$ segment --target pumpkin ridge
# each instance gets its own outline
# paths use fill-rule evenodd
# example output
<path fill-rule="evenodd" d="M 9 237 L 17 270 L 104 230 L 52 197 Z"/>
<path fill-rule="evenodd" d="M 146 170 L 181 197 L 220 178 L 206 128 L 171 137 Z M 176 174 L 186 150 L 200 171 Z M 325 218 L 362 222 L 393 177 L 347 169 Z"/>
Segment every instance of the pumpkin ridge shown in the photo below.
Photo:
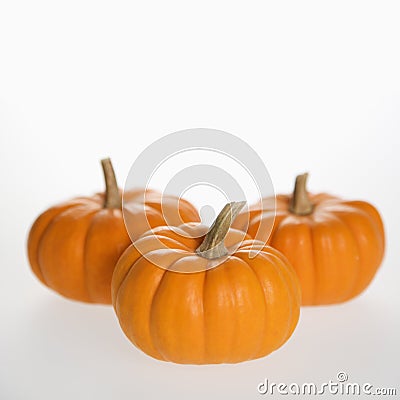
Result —
<path fill-rule="evenodd" d="M 132 263 L 125 275 L 123 279 L 120 282 L 119 286 L 118 286 L 115 298 L 115 304 L 118 304 L 118 297 L 121 289 L 128 277 L 131 272 L 137 263 L 144 258 L 145 258 L 144 256 L 140 256 L 140 257 L 136 259 L 134 263 Z"/>
<path fill-rule="evenodd" d="M 336 253 L 335 249 L 337 245 L 337 233 L 333 233 L 334 229 L 337 229 L 337 226 L 329 227 L 329 224 L 333 221 L 337 223 L 338 222 L 340 227 L 344 228 L 348 230 L 346 225 L 342 219 L 331 210 L 322 210 L 318 213 L 325 218 L 329 228 L 329 232 L 324 234 L 329 241 L 333 253 Z M 341 275 L 337 268 L 332 268 L 332 270 L 336 275 L 333 276 L 336 278 L 336 286 L 340 286 Z M 333 303 L 336 303 L 346 301 L 347 297 L 343 297 L 342 291 L 340 297 L 339 295 L 340 300 L 334 298 Z M 328 301 L 320 299 L 318 303 L 321 304 L 331 304 L 332 300 Z M 321 254 L 327 253 L 327 249 L 321 248 Z M 355 237 L 351 234 L 352 239 Z M 317 225 L 321 227 L 321 224 Z M 353 295 L 349 298 L 354 297 Z M 331 199 L 327 201 L 332 201 Z M 340 206 L 340 204 L 335 204 Z M 337 211 L 340 212 L 340 210 Z"/>
<path fill-rule="evenodd" d="M 185 199 L 179 198 L 177 202 L 177 208 L 178 214 L 181 219 L 182 223 L 190 222 L 195 221 L 198 217 L 197 211 L 191 203 Z M 165 221 L 165 225 L 169 226 L 167 221 L 164 218 L 162 202 L 160 203 L 153 199 L 144 202 L 144 205 L 148 207 L 157 212 L 158 216 L 164 221 Z M 190 211 L 190 217 L 187 219 L 185 215 L 183 219 L 180 211 L 181 205 L 185 210 L 186 212 Z M 162 201 L 169 200 L 176 200 L 174 195 L 165 195 L 165 193 L 162 197 Z"/>
<path fill-rule="evenodd" d="M 267 305 L 265 297 L 265 292 L 259 276 L 255 270 L 251 262 L 247 262 L 240 257 L 235 258 L 239 258 L 247 264 L 252 271 L 255 276 L 258 283 L 261 291 L 263 295 L 264 313 L 264 328 L 261 336 L 259 346 L 258 344 L 257 349 L 253 354 L 250 359 L 259 358 L 262 352 L 264 336 L 266 335 L 268 325 L 268 318 L 266 317 L 267 313 Z M 243 255 L 246 253 L 242 253 Z"/>
<path fill-rule="evenodd" d="M 205 278 L 207 270 L 205 271 L 197 272 L 186 274 L 189 275 L 201 275 L 202 277 L 202 285 L 200 290 L 199 288 L 199 292 L 202 293 L 201 298 L 201 309 L 202 315 L 201 320 L 202 330 L 202 340 L 201 340 L 203 345 L 201 351 L 201 355 L 200 357 L 202 361 L 205 359 L 207 346 L 206 343 L 205 327 L 204 302 L 204 294 L 203 296 L 204 290 Z M 169 268 L 172 268 L 174 264 L 180 261 L 180 259 L 175 261 L 171 264 Z M 173 274 L 177 274 L 177 272 L 173 271 L 167 271 Z M 197 332 L 197 336 L 199 334 L 198 330 Z M 200 299 L 200 297 L 197 298 Z"/>
<path fill-rule="evenodd" d="M 352 205 L 346 204 L 351 209 L 352 213 L 362 215 L 371 226 L 373 226 L 377 237 L 380 236 L 380 232 L 379 228 L 376 223 L 376 222 L 372 216 L 364 210 Z M 358 251 L 359 258 L 358 259 L 359 270 L 358 273 L 358 279 L 362 271 L 361 248 L 357 235 L 352 225 L 347 220 L 346 222 L 342 221 L 348 228 L 351 234 L 355 241 Z M 352 289 L 350 297 L 345 299 L 345 301 L 355 297 L 359 295 L 369 284 L 369 282 L 374 278 L 374 274 L 371 279 L 364 287 L 357 288 L 359 280 L 355 279 L 354 286 Z M 379 263 L 376 269 L 376 271 L 379 267 Z"/>
<path fill-rule="evenodd" d="M 79 207 L 70 207 L 59 214 L 54 218 L 52 220 L 49 224 L 46 229 L 46 234 L 42 236 L 41 241 L 42 242 L 46 237 L 49 233 L 51 228 L 58 222 L 62 223 L 61 222 L 64 216 L 69 213 L 74 209 Z M 87 205 L 80 205 L 81 209 L 83 212 L 84 217 L 89 217 L 98 211 L 97 207 L 93 210 L 94 209 L 89 210 L 87 209 Z M 70 298 L 77 300 L 77 298 L 73 297 L 72 297 L 61 292 L 59 287 L 56 287 L 52 285 L 48 284 L 48 280 L 47 282 L 48 286 L 54 290 L 55 290 L 65 297 Z M 86 282 L 83 282 L 83 286 L 86 286 Z M 84 243 L 86 239 L 86 235 L 85 233 L 85 238 Z M 84 248 L 82 248 L 82 251 L 84 251 Z M 37 253 L 40 254 L 40 252 Z M 84 274 L 83 277 L 84 279 Z"/>
<path fill-rule="evenodd" d="M 206 320 L 204 334 L 206 337 L 205 343 L 209 354 L 213 346 L 209 344 L 211 340 L 207 340 L 208 332 L 213 325 L 209 322 L 214 318 L 206 317 L 212 315 L 215 311 L 215 305 L 205 299 L 209 300 L 210 290 L 205 290 L 210 288 L 210 280 L 215 286 L 216 279 L 215 275 L 217 274 L 218 281 L 218 286 L 231 286 L 227 271 L 223 264 L 217 267 L 207 270 L 207 287 L 203 286 L 203 295 L 205 300 L 203 301 L 204 313 L 204 317 Z M 234 338 L 231 333 L 228 337 L 224 335 L 224 343 L 227 343 L 227 348 L 223 354 L 225 363 L 232 363 L 232 360 L 228 359 L 227 354 L 232 354 L 232 349 L 234 349 Z M 227 301 L 223 302 L 224 307 L 223 313 L 232 317 L 232 313 L 231 311 L 233 307 L 232 295 L 230 295 Z M 214 363 L 221 363 L 221 359 L 220 355 L 212 355 L 211 351 L 211 356 L 207 359 Z M 217 302 L 219 310 L 221 307 Z M 213 294 L 210 299 L 214 299 Z M 225 290 L 223 294 L 227 294 Z"/>
<path fill-rule="evenodd" d="M 378 211 L 374 205 L 364 201 L 352 201 L 354 202 L 349 202 L 351 206 L 356 208 L 356 209 L 365 213 L 373 222 L 376 227 L 378 235 L 380 239 L 381 245 L 381 257 L 383 260 L 385 248 L 385 230 L 382 218 Z"/>
<path fill-rule="evenodd" d="M 101 304 L 111 304 L 111 286 L 112 276 L 118 260 L 122 255 L 124 251 L 131 243 L 122 219 L 121 210 L 117 209 L 110 209 L 103 208 L 93 215 L 92 222 L 88 228 L 85 246 L 85 258 L 86 280 L 88 291 L 93 302 Z M 107 245 L 103 246 L 104 240 L 108 241 Z"/>
<path fill-rule="evenodd" d="M 316 286 L 315 285 L 316 290 L 314 304 L 327 304 L 327 301 L 325 299 L 326 295 L 324 293 L 325 289 L 323 288 L 321 291 L 321 286 L 317 283 L 321 281 L 321 276 L 320 269 L 321 263 L 315 262 L 317 255 L 315 251 L 317 240 L 318 239 L 315 231 L 321 224 L 314 223 L 312 233 L 313 240 L 312 241 L 314 261 L 315 268 Z M 327 248 L 326 242 L 320 239 L 320 253 L 322 254 L 326 253 L 326 246 Z M 331 234 L 325 232 L 324 235 L 332 248 L 333 242 Z M 338 274 L 337 273 L 336 269 L 333 269 L 334 273 Z M 320 214 L 330 215 L 325 212 Z M 320 232 L 317 236 L 321 236 Z"/>
<path fill-rule="evenodd" d="M 293 287 L 292 289 L 296 291 L 296 297 L 299 302 L 301 302 L 301 292 L 297 275 L 292 273 L 294 271 L 294 267 L 292 266 L 287 258 L 284 254 L 279 252 L 274 248 L 271 247 L 267 245 L 266 247 L 270 250 L 267 254 L 264 249 L 262 253 L 273 256 L 275 259 L 279 260 L 282 267 L 287 273 L 288 274 L 290 278 L 290 282 Z M 273 250 L 273 252 L 270 251 Z"/>
<path fill-rule="evenodd" d="M 86 228 L 86 232 L 85 237 L 83 243 L 83 249 L 82 253 L 83 257 L 82 264 L 83 280 L 83 284 L 86 290 L 87 294 L 87 300 L 88 302 L 92 302 L 94 301 L 88 289 L 87 278 L 86 257 L 85 258 L 86 250 L 86 246 L 88 237 L 88 233 L 92 225 L 94 216 L 98 213 L 101 209 L 99 210 L 94 210 L 87 213 L 88 217 L 90 214 L 90 221 Z"/>
<path fill-rule="evenodd" d="M 87 263 L 88 265 L 87 258 L 87 248 L 88 238 L 91 230 L 93 226 L 93 221 L 97 213 L 97 212 L 92 214 L 89 225 L 87 227 L 85 238 L 83 245 L 83 259 L 82 263 L 83 267 L 83 273 L 84 277 L 83 278 L 84 284 L 87 294 L 87 296 L 90 302 L 94 302 L 95 300 L 93 297 L 89 288 L 88 281 L 88 268 Z"/>
<path fill-rule="evenodd" d="M 233 254 L 229 259 L 229 262 L 233 265 L 227 271 L 228 280 L 231 287 L 236 288 L 245 289 L 244 292 L 248 295 L 244 297 L 246 306 L 245 310 L 246 314 L 252 309 L 251 306 L 258 297 L 262 297 L 263 311 L 263 316 L 264 320 L 261 329 L 253 333 L 259 336 L 259 346 L 254 346 L 253 342 L 250 348 L 245 348 L 246 351 L 243 356 L 243 360 L 250 360 L 258 357 L 258 348 L 261 347 L 264 336 L 265 328 L 265 315 L 266 311 L 264 291 L 261 286 L 257 275 L 251 267 L 248 261 Z M 241 277 L 242 275 L 246 276 L 246 280 L 250 278 L 250 281 L 255 282 L 255 285 L 252 289 L 259 287 L 259 293 L 256 291 L 247 290 L 245 286 L 239 286 L 236 279 Z M 243 329 L 243 321 L 239 317 L 241 313 L 233 312 L 235 323 L 234 333 L 239 328 Z M 233 309 L 237 309 L 237 304 L 241 303 L 241 297 L 237 295 L 237 290 L 232 290 L 233 303 Z M 233 346 L 238 345 L 240 337 L 234 334 L 232 344 Z M 230 352 L 230 354 L 235 354 L 235 346 Z M 236 362 L 238 361 L 234 358 L 228 362 Z"/>
<path fill-rule="evenodd" d="M 40 272 L 43 278 L 44 283 L 48 286 L 50 287 L 44 273 L 43 274 L 42 266 L 39 260 L 40 249 L 44 238 L 47 234 L 53 224 L 60 218 L 61 218 L 64 213 L 68 212 L 73 209 L 85 205 L 84 203 L 78 203 L 76 204 L 71 204 L 71 206 L 67 206 L 67 207 L 60 210 L 60 212 L 53 216 L 53 217 L 48 223 L 40 236 L 39 240 L 38 240 L 35 253 L 36 253 L 37 264 L 39 267 Z"/>
<path fill-rule="evenodd" d="M 188 275 L 199 274 L 203 275 L 202 288 L 200 291 L 202 294 L 201 298 L 202 308 L 202 323 L 203 329 L 202 328 L 203 341 L 202 339 L 203 344 L 202 359 L 206 359 L 207 352 L 206 333 L 206 329 L 205 306 L 205 295 L 204 297 L 205 289 L 205 283 L 208 271 L 209 271 L 207 268 L 206 270 L 186 273 Z M 172 270 L 173 266 L 185 257 L 195 255 L 194 251 L 189 249 L 190 253 L 183 257 L 179 259 L 172 262 L 168 267 L 166 272 L 172 274 L 176 274 L 180 272 Z M 153 298 L 154 299 L 159 286 L 158 286 Z M 164 358 L 168 361 L 172 361 L 166 358 Z M 161 285 L 161 279 L 160 282 Z"/>
<path fill-rule="evenodd" d="M 319 279 L 318 278 L 318 268 L 316 264 L 315 251 L 314 252 L 315 246 L 314 244 L 315 236 L 314 228 L 316 224 L 313 218 L 312 219 L 313 223 L 310 225 L 308 225 L 310 233 L 310 237 L 311 255 L 310 260 L 311 260 L 314 272 L 314 291 L 313 296 L 311 296 L 313 300 L 311 301 L 310 305 L 315 304 L 317 304 L 316 299 L 317 299 L 318 283 Z"/>
<path fill-rule="evenodd" d="M 358 255 L 357 261 L 358 269 L 357 275 L 357 279 L 355 279 L 352 285 L 351 290 L 348 297 L 347 295 L 344 300 L 345 301 L 353 297 L 352 294 L 355 293 L 361 272 L 362 268 L 361 263 L 361 249 L 355 233 L 351 227 L 346 224 L 348 223 L 343 222 L 347 227 L 351 234 L 354 240 Z"/>
<path fill-rule="evenodd" d="M 136 249 L 141 255 L 140 257 L 135 260 L 135 261 L 129 268 L 126 272 L 126 273 L 123 279 L 121 281 L 118 290 L 119 292 L 119 290 L 137 263 L 142 259 L 146 259 L 146 255 L 158 250 L 159 249 L 153 250 L 151 250 L 144 254 L 134 245 L 136 244 L 132 244 L 132 246 L 136 248 Z M 184 251 L 186 250 L 168 248 L 164 250 L 179 251 Z M 159 267 L 158 266 L 156 267 L 162 269 L 165 271 L 169 270 L 168 269 Z M 169 237 L 165 236 L 166 239 L 170 239 Z"/>
<path fill-rule="evenodd" d="M 153 305 L 158 292 L 162 282 L 167 274 L 168 270 L 165 270 L 153 294 L 151 301 L 149 311 L 150 309 L 150 313 L 148 321 L 149 321 L 149 329 L 151 342 L 153 346 L 157 351 L 160 355 L 164 361 L 171 362 L 171 360 L 165 356 L 165 354 L 160 348 L 157 343 L 155 339 L 155 335 L 152 329 L 152 321 L 154 317 L 152 316 L 153 312 Z"/>
<path fill-rule="evenodd" d="M 120 309 L 120 297 L 122 290 L 122 289 L 126 284 L 125 285 L 126 278 L 129 273 L 132 269 L 133 265 L 135 265 L 137 261 L 138 261 L 142 258 L 140 256 L 132 265 L 129 269 L 129 271 L 125 276 L 120 283 L 120 284 L 115 293 L 114 298 L 114 306 L 116 313 L 118 313 L 119 315 Z M 126 335 L 136 346 L 136 342 L 127 334 Z"/>
<path fill-rule="evenodd" d="M 34 236 L 34 230 L 42 217 L 43 219 L 47 213 L 54 210 L 57 207 L 53 207 L 42 213 L 35 221 L 31 227 L 28 237 L 28 257 L 30 260 L 30 264 L 38 267 L 34 270 L 38 273 L 38 277 L 40 281 L 47 285 L 47 283 L 44 277 L 38 255 L 41 241 L 43 236 L 52 220 L 64 210 L 68 208 L 68 206 L 66 203 L 65 208 L 59 207 L 59 211 L 52 217 L 49 220 L 42 231 L 37 239 L 35 247 L 31 251 L 30 247 Z"/>
<path fill-rule="evenodd" d="M 164 270 L 160 280 L 157 285 L 152 297 L 149 310 L 150 310 L 150 314 L 148 319 L 149 323 L 149 327 L 150 339 L 153 346 L 157 351 L 164 361 L 171 361 L 165 355 L 156 342 L 155 337 L 155 335 L 152 328 L 152 323 L 153 315 L 152 317 L 153 309 L 153 305 L 157 294 L 161 285 L 161 284 L 165 277 L 167 272 L 169 272 L 168 270 Z"/>
<path fill-rule="evenodd" d="M 316 304 L 317 293 L 318 289 L 318 270 L 317 265 L 315 261 L 315 255 L 314 248 L 315 250 L 314 241 L 314 233 L 315 221 L 312 215 L 311 218 L 312 224 L 307 224 L 307 228 L 309 236 L 310 242 L 311 251 L 310 262 L 312 264 L 312 268 L 314 272 L 314 289 L 311 298 L 312 299 L 309 305 Z"/>
<path fill-rule="evenodd" d="M 275 344 L 274 350 L 275 350 L 282 346 L 291 335 L 291 330 L 293 318 L 293 309 L 292 304 L 294 303 L 294 299 L 292 295 L 292 289 L 288 285 L 287 281 L 283 275 L 280 269 L 274 262 L 271 262 L 271 258 L 278 259 L 278 257 L 271 253 L 267 254 L 261 251 L 260 256 L 269 262 L 268 264 L 272 265 L 273 269 L 277 272 L 281 282 L 283 282 L 286 290 L 285 291 L 288 298 L 288 304 L 290 305 L 290 309 L 289 318 L 287 318 L 287 327 L 285 333 L 281 336 L 280 340 L 276 346 Z M 280 263 L 282 261 L 279 259 Z"/>
<path fill-rule="evenodd" d="M 342 219 L 335 211 L 331 211 L 330 214 L 344 226 L 347 230 L 353 239 L 355 247 L 357 248 L 357 272 L 351 286 L 347 294 L 346 292 L 344 296 L 342 296 L 340 301 L 343 302 L 353 297 L 352 295 L 355 291 L 359 277 L 361 273 L 361 259 L 360 255 L 361 251 L 357 238 L 353 231 L 347 222 Z M 351 211 L 354 212 L 354 210 Z"/>
<path fill-rule="evenodd" d="M 288 281 L 282 273 L 281 269 L 275 263 L 271 262 L 273 268 L 277 271 L 281 281 L 284 282 L 288 296 L 290 308 L 290 316 L 288 319 L 288 325 L 287 329 L 280 342 L 274 350 L 282 346 L 288 339 L 291 335 L 298 321 L 298 317 L 295 321 L 293 313 L 293 308 L 292 304 L 297 302 L 301 303 L 301 299 L 297 297 L 298 291 L 295 287 L 295 281 L 291 280 L 293 287 L 289 287 Z M 282 266 L 286 267 L 284 261 L 274 253 L 269 252 L 268 254 L 263 252 L 262 254 L 265 258 L 269 259 L 274 258 L 279 261 L 281 268 Z M 293 290 L 297 291 L 296 292 L 296 298 L 293 294 Z M 292 275 L 288 269 L 287 271 L 288 275 Z"/>
<path fill-rule="evenodd" d="M 315 261 L 315 257 L 313 247 L 313 240 L 312 227 L 315 223 L 313 217 L 316 211 L 315 211 L 309 216 L 304 216 L 300 218 L 307 218 L 308 223 L 301 223 L 301 226 L 303 226 L 307 229 L 310 242 L 311 251 L 310 252 L 310 257 L 311 269 L 315 272 L 312 274 L 314 283 L 312 296 L 309 304 L 315 304 L 316 293 L 317 289 L 317 269 Z M 289 235 L 289 233 L 284 233 L 280 232 L 282 228 L 291 224 L 287 220 L 293 217 L 288 213 L 282 220 L 280 224 L 277 227 L 274 234 L 274 238 L 282 236 L 285 237 Z M 293 260 L 293 269 L 295 270 L 296 274 L 301 275 L 301 271 L 294 268 L 295 263 Z M 277 248 L 278 250 L 283 251 L 283 250 L 275 246 L 273 239 L 270 244 L 273 248 Z M 293 233 L 290 232 L 290 235 L 293 236 Z M 316 205 L 315 209 L 318 207 Z M 282 253 L 283 257 L 285 255 Z"/>
<path fill-rule="evenodd" d="M 178 246 L 186 248 L 188 251 L 192 252 L 193 250 L 189 248 L 189 247 L 182 243 L 177 241 L 176 239 L 168 236 L 162 235 L 158 235 L 157 233 L 157 239 L 163 238 L 161 239 L 166 239 L 169 241 L 175 242 L 172 244 L 177 244 Z M 166 245 L 169 248 L 173 250 L 174 250 L 173 248 Z M 152 236 L 150 234 L 145 236 L 144 237 Z"/>
<path fill-rule="evenodd" d="M 136 259 L 135 263 L 130 265 L 124 276 L 120 281 L 116 288 L 114 288 L 115 296 L 115 302 L 117 299 L 118 293 L 121 286 L 133 266 L 136 262 L 137 261 Z M 125 253 L 128 254 L 128 249 L 130 249 L 133 245 L 132 243 L 122 254 L 120 258 L 121 260 Z M 114 274 L 113 272 L 112 285 L 113 286 L 115 286 L 115 283 Z M 138 260 L 140 258 L 139 256 Z M 116 268 L 114 271 L 115 272 Z"/>
<path fill-rule="evenodd" d="M 123 291 L 126 290 L 125 286 L 127 286 L 129 282 L 127 278 L 134 270 L 136 266 L 137 269 L 139 261 L 147 261 L 145 257 L 141 256 L 133 263 L 126 276 L 121 283 L 117 292 L 115 296 L 115 309 L 118 315 L 120 311 L 120 307 L 119 307 L 121 300 L 120 296 Z M 129 334 L 125 332 L 126 324 L 123 328 L 121 324 L 121 326 L 126 336 L 139 348 L 140 348 L 136 342 L 133 338 L 133 328 L 134 328 L 133 324 L 128 324 L 128 330 Z M 159 359 L 166 361 L 165 359 L 155 344 L 152 338 L 151 333 L 151 329 L 149 325 L 149 331 L 150 335 L 151 343 L 156 351 Z M 149 310 L 151 313 L 154 296 L 158 289 L 160 283 L 164 276 L 166 271 L 164 270 L 163 274 L 157 286 L 151 299 Z M 150 322 L 151 315 L 149 315 L 149 324 Z M 162 267 L 158 269 L 163 270 Z"/>
<path fill-rule="evenodd" d="M 230 294 L 232 307 L 233 309 L 237 309 L 237 305 L 236 296 L 234 291 L 231 291 Z M 232 287 L 233 285 L 232 281 L 233 281 L 231 274 L 227 273 L 226 272 L 228 272 L 225 267 L 225 274 L 227 279 L 229 283 L 229 286 Z M 233 313 L 234 317 L 234 326 L 233 331 L 236 331 L 238 326 L 238 322 L 237 313 Z M 233 337 L 233 339 L 231 343 L 232 348 L 231 346 L 230 354 L 234 354 L 235 350 L 234 346 L 235 344 L 235 337 Z"/>
<path fill-rule="evenodd" d="M 298 302 L 297 303 L 301 304 L 302 298 L 299 282 L 297 275 L 292 273 L 293 267 L 289 268 L 291 265 L 283 254 L 276 251 L 274 252 L 269 252 L 265 255 L 279 260 L 281 268 L 286 270 L 286 272 L 290 279 L 287 279 L 282 273 L 280 268 L 279 270 L 281 278 L 286 284 L 289 295 L 289 298 L 291 298 L 291 304 Z M 295 319 L 293 312 L 295 308 L 291 307 L 291 314 L 289 330 L 286 335 L 282 344 L 286 342 L 292 334 L 298 322 L 299 315 Z M 278 267 L 274 262 L 273 264 L 275 269 L 278 269 Z"/>
<path fill-rule="evenodd" d="M 132 246 L 142 255 L 136 259 L 134 263 L 132 263 L 128 270 L 126 272 L 117 289 L 116 300 L 118 295 L 119 289 L 120 289 L 127 278 L 131 271 L 135 266 L 141 259 L 146 258 L 146 255 L 142 253 L 133 242 L 125 251 L 125 252 Z M 171 238 L 167 236 L 158 236 L 157 234 L 157 238 L 161 237 L 167 239 L 167 240 L 176 241 L 176 240 Z M 140 240 L 151 236 L 150 234 L 149 234 L 138 239 L 136 243 L 140 242 Z M 177 242 L 180 246 L 184 247 L 188 247 L 184 245 L 178 242 Z M 165 250 L 170 249 L 173 251 L 176 249 L 170 248 L 169 247 Z M 150 253 L 155 250 L 151 250 L 146 253 L 146 254 Z M 166 269 L 158 267 L 161 269 Z M 190 250 L 189 247 L 188 250 Z"/>
<path fill-rule="evenodd" d="M 381 263 L 384 257 L 385 245 L 385 235 L 384 226 L 381 218 L 378 212 L 374 206 L 366 202 L 360 201 L 362 207 L 366 206 L 371 208 L 371 211 L 375 214 L 373 215 L 368 212 L 364 208 L 360 208 L 360 206 L 352 205 L 358 212 L 365 214 L 375 228 L 376 233 L 380 240 L 381 247 L 380 251 L 381 255 Z"/>

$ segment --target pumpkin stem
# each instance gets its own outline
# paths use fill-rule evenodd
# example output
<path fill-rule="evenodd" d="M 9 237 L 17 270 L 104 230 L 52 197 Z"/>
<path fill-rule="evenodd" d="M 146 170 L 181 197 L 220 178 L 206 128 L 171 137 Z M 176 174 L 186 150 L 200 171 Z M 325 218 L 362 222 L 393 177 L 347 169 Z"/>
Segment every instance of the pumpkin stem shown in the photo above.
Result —
<path fill-rule="evenodd" d="M 217 217 L 209 230 L 200 246 L 196 250 L 197 254 L 208 259 L 215 259 L 227 255 L 228 251 L 224 244 L 224 240 L 232 223 L 246 202 L 242 201 L 243 202 L 233 202 L 226 204 Z"/>
<path fill-rule="evenodd" d="M 115 174 L 110 158 L 106 158 L 101 160 L 104 176 L 106 188 L 105 195 L 104 208 L 122 208 L 121 196 L 119 190 L 116 179 Z"/>
<path fill-rule="evenodd" d="M 300 175 L 299 174 L 296 178 L 294 191 L 290 202 L 289 211 L 297 215 L 308 215 L 312 213 L 314 206 L 311 202 L 307 192 L 306 185 L 308 176 L 308 172 Z"/>

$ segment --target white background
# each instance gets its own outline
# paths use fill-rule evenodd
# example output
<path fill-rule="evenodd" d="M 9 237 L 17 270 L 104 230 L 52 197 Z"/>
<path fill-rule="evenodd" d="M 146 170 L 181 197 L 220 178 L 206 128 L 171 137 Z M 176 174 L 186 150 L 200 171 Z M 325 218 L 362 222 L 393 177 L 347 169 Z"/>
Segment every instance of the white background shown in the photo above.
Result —
<path fill-rule="evenodd" d="M 400 5 L 394 1 L 273 1 L 143 1 L 9 1 L 0 2 L 0 137 L 1 211 L 0 238 L 1 248 L 0 398 L 5 400 L 203 398 L 243 399 L 260 398 L 256 386 L 266 377 L 275 382 L 326 382 L 342 370 L 349 374 L 350 381 L 392 387 L 400 382 L 399 362 L 400 358 L 399 226 L 400 40 Z M 326 190 L 346 197 L 370 200 L 381 210 L 387 230 L 387 250 L 385 260 L 374 282 L 362 296 L 342 306 L 303 308 L 299 324 L 289 343 L 265 359 L 234 365 L 206 366 L 183 366 L 155 361 L 134 348 L 122 334 L 111 307 L 91 306 L 68 301 L 47 290 L 32 276 L 26 257 L 26 235 L 35 217 L 48 206 L 69 197 L 103 189 L 98 159 L 111 155 L 122 184 L 132 162 L 146 146 L 167 133 L 194 127 L 212 127 L 236 134 L 254 147 L 265 161 L 278 192 L 289 192 L 295 175 L 306 170 L 311 172 L 310 190 Z"/>

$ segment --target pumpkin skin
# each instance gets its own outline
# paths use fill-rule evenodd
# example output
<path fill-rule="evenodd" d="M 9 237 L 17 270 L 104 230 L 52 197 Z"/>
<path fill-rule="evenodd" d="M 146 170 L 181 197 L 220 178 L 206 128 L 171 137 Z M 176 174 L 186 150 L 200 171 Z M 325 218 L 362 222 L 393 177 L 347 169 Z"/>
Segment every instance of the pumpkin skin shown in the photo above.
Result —
<path fill-rule="evenodd" d="M 132 242 L 127 232 L 124 222 L 121 204 L 121 192 L 118 188 L 111 162 L 103 159 L 104 164 L 107 189 L 106 193 L 99 193 L 89 197 L 78 197 L 50 208 L 40 215 L 33 224 L 28 237 L 28 256 L 32 270 L 41 282 L 58 293 L 70 299 L 92 303 L 111 304 L 111 280 L 115 265 L 122 253 Z M 187 207 L 189 216 L 193 212 L 194 206 L 183 203 L 183 209 L 179 211 L 184 215 Z M 142 204 L 142 214 L 146 212 Z"/>
<path fill-rule="evenodd" d="M 112 282 L 113 305 L 122 328 L 129 340 L 145 353 L 160 360 L 184 364 L 236 363 L 265 356 L 281 346 L 291 335 L 298 321 L 300 304 L 300 289 L 296 275 L 286 258 L 276 250 L 260 242 L 255 242 L 242 232 L 230 228 L 224 241 L 226 247 L 241 243 L 234 253 L 213 269 L 203 269 L 208 261 L 194 252 L 202 242 L 207 228 L 201 225 L 185 224 L 178 228 L 159 227 L 143 235 L 123 253 L 115 269 Z M 260 251 L 255 257 L 249 258 L 251 248 Z"/>
<path fill-rule="evenodd" d="M 188 201 L 173 195 L 163 194 L 150 189 L 144 191 L 141 189 L 136 189 L 124 193 L 123 197 L 124 217 L 128 232 L 133 243 L 137 239 L 145 232 L 159 226 L 178 226 L 185 223 L 194 222 L 200 222 L 200 217 L 196 208 Z"/>
<path fill-rule="evenodd" d="M 98 194 L 91 197 L 76 198 L 59 205 L 52 207 L 40 215 L 34 223 L 30 231 L 28 239 L 28 256 L 32 270 L 42 283 L 64 296 L 71 299 L 92 303 L 111 304 L 110 284 L 115 264 L 121 253 L 132 243 L 126 231 L 121 210 L 117 209 L 104 208 L 104 195 Z"/>
<path fill-rule="evenodd" d="M 276 216 L 274 212 L 274 201 L 270 198 L 263 199 L 261 208 L 260 204 L 250 207 L 250 212 L 242 213 L 232 225 L 239 229 L 244 229 L 251 236 L 265 241 L 285 255 L 296 271 L 302 288 L 302 305 L 324 305 L 344 302 L 357 296 L 369 285 L 376 273 L 384 256 L 385 238 L 382 220 L 376 208 L 364 201 L 347 201 L 325 193 L 311 194 L 307 192 L 306 195 L 313 209 L 307 215 L 298 215 L 290 210 L 294 195 L 276 195 Z M 259 230 L 260 226 L 272 226 L 272 231 L 263 228 Z"/>

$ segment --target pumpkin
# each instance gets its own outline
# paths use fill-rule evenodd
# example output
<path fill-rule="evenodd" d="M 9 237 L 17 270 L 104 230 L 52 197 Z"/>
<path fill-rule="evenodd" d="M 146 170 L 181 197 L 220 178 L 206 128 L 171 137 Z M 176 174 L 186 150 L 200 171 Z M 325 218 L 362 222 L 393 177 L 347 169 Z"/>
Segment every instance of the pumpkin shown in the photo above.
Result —
<path fill-rule="evenodd" d="M 185 223 L 194 222 L 200 222 L 200 217 L 196 208 L 188 201 L 180 197 L 163 193 L 148 189 L 146 190 L 137 189 L 133 190 L 125 191 L 123 198 L 124 218 L 127 229 L 132 241 L 134 241 L 145 232 L 159 226 L 178 226 Z"/>
<path fill-rule="evenodd" d="M 358 295 L 369 285 L 381 263 L 384 254 L 385 238 L 382 220 L 376 208 L 367 202 L 358 200 L 348 201 L 325 193 L 311 194 L 307 192 L 306 185 L 308 173 L 297 176 L 293 195 L 276 195 L 276 214 L 275 210 L 275 198 L 264 198 L 261 203 L 250 207 L 250 211 L 243 213 L 236 219 L 234 226 L 239 229 L 243 229 L 251 236 L 267 242 L 286 256 L 295 269 L 301 284 L 303 305 L 320 305 L 344 302 Z"/>
<path fill-rule="evenodd" d="M 42 283 L 64 296 L 68 298 L 85 302 L 111 304 L 111 282 L 113 270 L 118 259 L 125 249 L 132 243 L 125 226 L 122 211 L 122 196 L 117 184 L 114 171 L 110 159 L 103 159 L 102 164 L 105 179 L 106 189 L 105 193 L 99 193 L 89 197 L 78 197 L 50 208 L 40 215 L 33 224 L 28 237 L 28 256 L 32 270 Z M 154 218 L 160 205 L 156 205 L 156 197 L 159 201 L 162 196 L 153 191 L 146 191 L 151 199 L 149 206 L 140 200 L 139 191 L 143 198 L 145 191 L 138 190 L 135 197 L 126 202 L 127 206 L 137 203 L 143 215 L 150 214 L 152 226 L 165 221 L 161 218 Z M 187 202 L 181 202 L 180 214 L 197 216 L 193 206 Z M 131 220 L 130 228 L 135 235 L 139 234 L 141 224 L 132 227 Z"/>
<path fill-rule="evenodd" d="M 126 250 L 119 260 L 113 274 L 112 287 L 113 305 L 123 331 L 132 343 L 145 353 L 157 359 L 186 364 L 235 363 L 265 356 L 281 346 L 291 335 L 298 321 L 300 304 L 300 288 L 294 271 L 284 256 L 276 250 L 260 242 L 252 240 L 243 232 L 229 228 L 231 223 L 243 203 L 227 203 L 208 232 L 206 227 L 198 224 L 184 224 L 179 227 L 158 227 L 144 234 Z"/>

